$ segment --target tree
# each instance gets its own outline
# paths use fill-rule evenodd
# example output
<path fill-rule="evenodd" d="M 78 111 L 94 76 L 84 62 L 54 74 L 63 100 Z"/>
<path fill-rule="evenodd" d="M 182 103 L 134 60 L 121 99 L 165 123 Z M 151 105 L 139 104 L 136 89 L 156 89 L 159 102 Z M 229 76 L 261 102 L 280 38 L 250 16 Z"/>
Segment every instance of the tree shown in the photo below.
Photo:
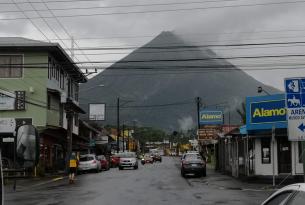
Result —
<path fill-rule="evenodd" d="M 242 102 L 241 104 L 241 108 L 237 108 L 236 111 L 239 115 L 243 124 L 246 124 L 246 106 L 245 102 Z"/>

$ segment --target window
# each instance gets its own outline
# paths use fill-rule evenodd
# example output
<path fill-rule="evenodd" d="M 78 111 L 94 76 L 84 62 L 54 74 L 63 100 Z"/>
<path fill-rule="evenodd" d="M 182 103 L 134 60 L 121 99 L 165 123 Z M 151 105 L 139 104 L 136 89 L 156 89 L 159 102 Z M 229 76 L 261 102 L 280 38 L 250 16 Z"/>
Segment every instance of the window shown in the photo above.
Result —
<path fill-rule="evenodd" d="M 270 200 L 266 203 L 264 204 L 267 205 L 284 205 L 287 200 L 291 195 L 293 193 L 290 191 L 286 191 L 288 192 L 283 192 L 277 195 Z"/>
<path fill-rule="evenodd" d="M 20 78 L 22 77 L 23 67 L 23 56 L 21 55 L 0 55 L 0 78 Z"/>
<path fill-rule="evenodd" d="M 289 201 L 288 205 L 304 205 L 305 199 L 305 192 L 299 192 L 294 196 L 296 197 L 291 198 L 293 199 Z"/>
<path fill-rule="evenodd" d="M 49 93 L 47 96 L 47 109 L 50 110 L 51 110 L 51 97 Z"/>
<path fill-rule="evenodd" d="M 75 114 L 74 117 L 74 122 L 75 126 L 77 126 L 78 128 L 79 122 L 79 118 L 78 114 Z"/>
<path fill-rule="evenodd" d="M 271 162 L 271 155 L 270 142 L 271 142 L 270 138 L 262 138 L 261 141 L 261 152 L 262 160 L 262 164 L 270 164 Z"/>

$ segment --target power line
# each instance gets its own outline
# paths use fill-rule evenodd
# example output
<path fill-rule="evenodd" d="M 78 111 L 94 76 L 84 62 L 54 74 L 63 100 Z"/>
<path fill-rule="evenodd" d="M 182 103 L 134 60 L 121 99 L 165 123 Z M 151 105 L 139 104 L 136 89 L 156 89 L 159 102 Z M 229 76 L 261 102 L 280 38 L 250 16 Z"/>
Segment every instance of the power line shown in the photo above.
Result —
<path fill-rule="evenodd" d="M 151 49 L 158 49 L 162 50 L 166 49 L 170 50 L 171 49 L 175 49 L 194 48 L 200 48 L 219 47 L 233 47 L 250 46 L 254 46 L 273 45 L 286 45 L 301 44 L 305 44 L 305 41 L 293 41 L 289 42 L 273 42 L 253 43 L 246 43 L 240 44 L 242 43 L 236 44 L 217 44 L 197 45 L 193 45 L 173 46 L 151 46 L 141 47 L 137 46 L 123 47 L 83 47 L 79 49 L 74 49 L 77 50 L 129 50 L 141 48 L 142 50 Z"/>
<path fill-rule="evenodd" d="M 21 9 L 15 1 L 16 0 L 12 0 L 13 3 L 16 7 L 18 9 L 22 12 L 25 17 L 25 19 L 29 20 L 34 27 L 43 35 L 46 40 L 50 42 L 49 38 L 45 35 L 42 31 L 29 16 Z"/>
<path fill-rule="evenodd" d="M 56 11 L 65 11 L 70 10 L 68 11 L 75 10 L 82 10 L 101 9 L 105 9 L 124 8 L 142 7 L 153 6 L 164 6 L 181 5 L 200 4 L 213 3 L 232 2 L 237 2 L 242 0 L 227 0 L 223 1 L 215 0 L 208 0 L 207 1 L 203 1 L 183 2 L 176 2 L 164 3 L 144 4 L 137 4 L 125 5 L 105 6 L 84 7 L 79 7 L 59 8 L 51 8 L 51 10 Z M 13 10 L 9 10 L 7 11 L 2 11 L 2 13 L 15 13 L 20 11 Z M 44 9 L 43 9 L 39 9 L 39 11 L 49 11 Z M 36 10 L 24 10 L 28 12 L 34 11 Z"/>
<path fill-rule="evenodd" d="M 71 2 L 69 3 L 74 2 L 101 2 L 106 0 L 52 0 L 50 1 L 46 1 L 44 2 L 51 3 L 64 3 Z M 6 5 L 10 5 L 14 3 L 6 2 L 0 2 L 0 6 L 1 4 Z M 29 1 L 32 3 L 43 3 L 40 1 Z M 25 4 L 29 3 L 24 1 L 22 2 L 18 2 L 18 4 Z"/>
<path fill-rule="evenodd" d="M 95 61 L 85 62 L 87 61 L 81 62 L 75 62 L 72 64 L 86 64 L 90 63 L 97 64 L 105 64 L 114 63 L 118 64 L 127 63 L 142 63 L 163 62 L 182 62 L 197 61 L 201 61 L 222 60 L 243 59 L 249 59 L 280 58 L 302 57 L 304 58 L 305 54 L 286 54 L 284 55 L 271 55 L 249 56 L 245 56 L 225 57 L 221 57 L 199 58 L 195 58 L 173 59 L 161 59 L 139 60 L 124 60 L 116 62 L 117 61 Z M 0 64 L 0 67 L 15 66 L 22 66 L 32 68 L 36 68 L 40 69 L 44 66 L 48 66 L 48 63 L 34 63 L 12 64 Z M 116 67 L 118 68 L 112 67 L 112 69 L 129 69 L 126 67 Z M 142 66 L 137 68 L 135 67 L 131 69 L 148 69 L 149 67 L 146 68 Z M 231 65 L 217 65 L 219 67 L 232 66 L 236 67 L 235 66 L 230 64 Z M 210 66 L 208 65 L 204 65 L 204 66 L 199 65 L 200 68 L 206 66 Z M 154 69 L 155 69 L 155 67 L 151 67 L 149 68 Z M 174 67 L 179 67 L 178 65 L 176 66 L 174 64 Z M 67 64 L 63 62 L 62 65 L 63 65 Z M 165 65 L 158 65 L 161 66 L 167 66 Z M 189 67 L 187 64 L 185 67 Z M 214 65 L 210 65 L 211 66 L 216 66 Z"/>
<path fill-rule="evenodd" d="M 49 7 L 45 2 L 47 1 L 43 0 L 42 1 L 44 5 L 51 14 L 55 19 L 58 24 L 59 24 L 66 34 L 71 40 L 72 36 L 69 33 L 65 27 L 57 17 L 52 10 L 51 11 Z M 90 61 L 89 57 L 82 51 L 81 53 L 83 54 L 88 61 Z M 76 41 L 74 41 L 75 45 L 79 48 L 80 48 Z"/>
<path fill-rule="evenodd" d="M 62 18 L 83 17 L 101 16 L 110 15 L 120 15 L 135 14 L 156 13 L 168 12 L 187 11 L 204 10 L 213 9 L 234 8 L 248 7 L 259 6 L 279 5 L 292 4 L 305 3 L 305 1 L 294 1 L 292 2 L 275 2 L 263 3 L 249 4 L 233 5 L 204 7 L 188 8 L 171 9 L 155 10 L 138 11 L 120 12 L 99 13 L 91 14 L 83 14 L 63 15 L 59 15 L 56 17 Z M 15 18 L 1 18 L 0 20 L 6 20 L 4 21 L 15 20 L 22 20 L 27 18 L 21 17 L 17 17 Z M 40 19 L 40 17 L 32 17 L 32 19 Z M 45 18 L 53 18 L 55 17 L 45 16 Z"/>

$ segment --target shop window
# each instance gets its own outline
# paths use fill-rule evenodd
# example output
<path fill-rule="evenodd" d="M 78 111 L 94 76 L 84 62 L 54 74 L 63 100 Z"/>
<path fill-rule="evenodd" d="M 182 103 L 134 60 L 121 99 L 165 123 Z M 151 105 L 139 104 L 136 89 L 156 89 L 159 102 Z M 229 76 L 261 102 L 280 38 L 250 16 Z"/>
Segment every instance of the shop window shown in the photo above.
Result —
<path fill-rule="evenodd" d="M 270 164 L 271 162 L 271 149 L 270 145 L 271 141 L 270 138 L 262 138 L 261 141 L 261 152 L 262 160 L 262 164 Z"/>

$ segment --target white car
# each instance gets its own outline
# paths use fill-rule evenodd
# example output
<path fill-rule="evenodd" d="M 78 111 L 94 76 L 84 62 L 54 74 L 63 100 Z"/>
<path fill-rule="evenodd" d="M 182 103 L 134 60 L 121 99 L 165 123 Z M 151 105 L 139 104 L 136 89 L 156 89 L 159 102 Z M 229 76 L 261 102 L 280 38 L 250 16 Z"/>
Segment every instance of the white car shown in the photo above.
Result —
<path fill-rule="evenodd" d="M 305 203 L 305 183 L 300 183 L 298 184 L 294 184 L 286 186 L 283 188 L 279 190 L 274 193 L 260 205 L 304 205 Z"/>
<path fill-rule="evenodd" d="M 135 169 L 138 169 L 138 162 L 136 154 L 133 152 L 127 152 L 119 154 L 120 159 L 119 166 L 119 170 L 121 170 L 126 167 L 131 167 Z"/>
<path fill-rule="evenodd" d="M 81 155 L 80 158 L 78 168 L 78 172 L 81 173 L 87 171 L 95 171 L 97 173 L 101 171 L 101 165 L 100 160 L 98 160 L 96 155 L 92 154 L 88 154 L 86 155 Z"/>

